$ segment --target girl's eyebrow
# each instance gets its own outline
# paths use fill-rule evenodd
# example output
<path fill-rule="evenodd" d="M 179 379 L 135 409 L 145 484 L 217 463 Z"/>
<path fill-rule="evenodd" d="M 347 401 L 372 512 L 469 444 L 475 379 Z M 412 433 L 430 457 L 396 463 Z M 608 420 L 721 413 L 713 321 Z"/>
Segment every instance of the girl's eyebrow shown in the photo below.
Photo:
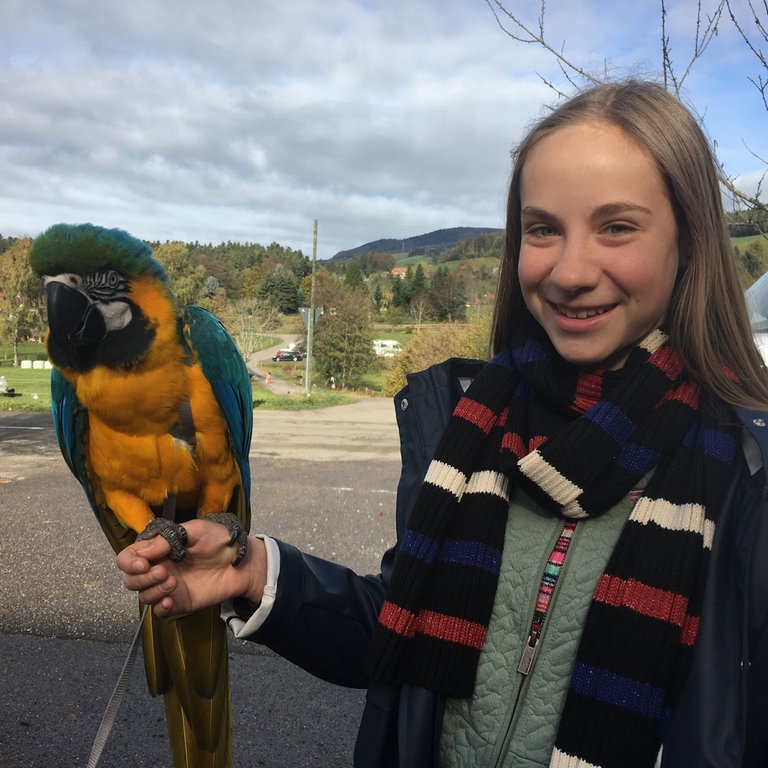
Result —
<path fill-rule="evenodd" d="M 644 206 L 639 204 L 622 201 L 605 204 L 597 207 L 592 213 L 592 219 L 598 219 L 628 213 L 638 212 L 650 215 L 652 211 Z"/>
<path fill-rule="evenodd" d="M 591 219 L 600 219 L 612 216 L 635 212 L 651 215 L 651 210 L 644 206 L 639 204 L 623 201 L 618 201 L 601 205 L 594 209 L 591 214 Z M 554 214 L 542 208 L 534 206 L 526 206 L 521 209 L 521 217 L 537 219 L 541 218 L 548 219 L 555 217 Z"/>
<path fill-rule="evenodd" d="M 548 219 L 553 217 L 553 214 L 541 208 L 531 206 L 527 206 L 521 209 L 521 217 L 536 219 Z"/>

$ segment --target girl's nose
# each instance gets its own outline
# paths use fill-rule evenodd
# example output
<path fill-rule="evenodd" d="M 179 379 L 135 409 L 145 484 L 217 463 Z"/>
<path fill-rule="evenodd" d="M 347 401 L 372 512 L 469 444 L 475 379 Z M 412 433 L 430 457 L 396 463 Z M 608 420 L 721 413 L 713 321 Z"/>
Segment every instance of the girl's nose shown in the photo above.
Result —
<path fill-rule="evenodd" d="M 584 291 L 594 287 L 598 281 L 600 270 L 589 245 L 587 238 L 579 236 L 568 236 L 562 238 L 562 244 L 558 252 L 549 276 L 550 282 L 565 292 L 572 293 Z"/>

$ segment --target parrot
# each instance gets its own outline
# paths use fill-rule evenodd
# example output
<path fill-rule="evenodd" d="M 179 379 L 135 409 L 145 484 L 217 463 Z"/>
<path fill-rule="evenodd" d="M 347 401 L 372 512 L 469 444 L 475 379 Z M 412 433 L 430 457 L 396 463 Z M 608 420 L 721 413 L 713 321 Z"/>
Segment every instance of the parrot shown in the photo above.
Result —
<path fill-rule="evenodd" d="M 149 245 L 124 231 L 87 224 L 54 224 L 33 240 L 29 264 L 45 285 L 48 326 L 44 339 L 51 364 L 51 408 L 58 445 L 69 468 L 78 480 L 108 542 L 116 553 L 136 540 L 161 535 L 169 542 L 174 561 L 184 558 L 186 538 L 183 522 L 201 516 L 228 527 L 236 567 L 246 553 L 251 511 L 249 454 L 253 414 L 251 385 L 245 362 L 233 339 L 212 313 L 198 306 L 178 307 L 163 266 L 154 258 Z M 150 694 L 163 696 L 170 747 L 175 768 L 222 768 L 232 761 L 231 713 L 226 628 L 217 606 L 171 619 L 159 619 L 149 610 L 141 627 L 144 664 Z"/>

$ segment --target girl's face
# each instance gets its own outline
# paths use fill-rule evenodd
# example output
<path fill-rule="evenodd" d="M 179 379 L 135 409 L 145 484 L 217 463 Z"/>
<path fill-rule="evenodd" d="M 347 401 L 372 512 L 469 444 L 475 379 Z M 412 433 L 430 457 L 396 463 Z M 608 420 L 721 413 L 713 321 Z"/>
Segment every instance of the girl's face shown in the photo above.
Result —
<path fill-rule="evenodd" d="M 614 370 L 623 366 L 631 349 L 664 321 L 680 262 L 676 219 L 663 181 L 651 157 L 620 129 L 607 122 L 591 122 L 562 128 L 539 141 L 531 150 L 522 169 L 520 189 L 522 236 L 518 273 L 524 299 L 530 312 L 545 330 L 558 353 L 569 362 L 582 367 Z"/>

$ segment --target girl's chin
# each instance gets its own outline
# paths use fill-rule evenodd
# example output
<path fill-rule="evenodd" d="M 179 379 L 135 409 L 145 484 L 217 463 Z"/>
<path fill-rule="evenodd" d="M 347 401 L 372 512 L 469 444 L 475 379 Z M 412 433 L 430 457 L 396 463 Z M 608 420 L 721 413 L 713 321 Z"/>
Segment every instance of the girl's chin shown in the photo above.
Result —
<path fill-rule="evenodd" d="M 555 342 L 554 346 L 559 355 L 567 362 L 577 367 L 589 370 L 617 370 L 625 364 L 628 354 L 627 350 L 604 350 L 579 348 L 575 350 L 572 345 L 560 345 Z"/>

